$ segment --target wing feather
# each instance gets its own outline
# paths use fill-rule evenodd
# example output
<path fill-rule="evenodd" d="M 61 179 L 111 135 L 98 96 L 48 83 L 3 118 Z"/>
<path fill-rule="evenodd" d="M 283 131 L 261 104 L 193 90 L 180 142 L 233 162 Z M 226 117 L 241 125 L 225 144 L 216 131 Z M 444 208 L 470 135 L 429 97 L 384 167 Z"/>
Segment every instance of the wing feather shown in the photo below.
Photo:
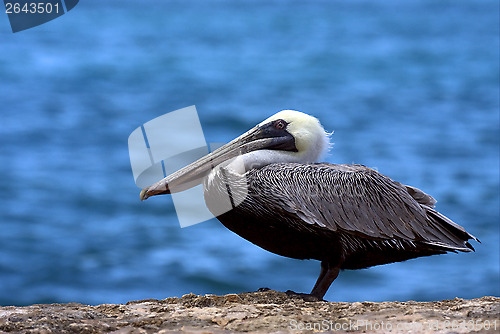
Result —
<path fill-rule="evenodd" d="M 333 231 L 340 231 L 373 239 L 391 239 L 395 238 L 413 241 L 421 241 L 429 244 L 461 250 L 469 250 L 464 241 L 475 238 L 464 229 L 432 208 L 436 201 L 431 196 L 416 188 L 398 183 L 372 169 L 359 165 L 311 164 L 287 164 L 272 164 L 259 169 L 249 171 L 250 189 L 258 189 L 258 196 L 269 204 L 273 205 L 287 215 L 298 217 L 306 224 L 315 225 Z"/>

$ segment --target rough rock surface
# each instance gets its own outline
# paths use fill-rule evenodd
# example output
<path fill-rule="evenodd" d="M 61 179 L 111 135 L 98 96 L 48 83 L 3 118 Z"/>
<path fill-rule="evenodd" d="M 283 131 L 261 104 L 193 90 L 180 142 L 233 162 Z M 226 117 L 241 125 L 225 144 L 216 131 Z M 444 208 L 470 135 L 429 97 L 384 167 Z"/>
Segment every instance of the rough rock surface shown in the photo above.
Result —
<path fill-rule="evenodd" d="M 211 295 L 201 296 L 189 294 L 179 298 L 173 297 L 162 300 L 146 300 L 130 302 L 126 304 L 107 304 L 92 306 L 72 303 L 62 304 L 35 305 L 24 307 L 0 307 L 0 332 L 42 333 L 173 333 L 177 332 L 190 333 L 227 333 L 240 332 L 263 333 L 333 332 L 338 333 L 351 332 L 385 333 L 389 332 L 438 333 L 467 333 L 471 332 L 490 333 L 500 333 L 500 297 L 485 297 L 470 300 L 458 299 L 429 302 L 384 302 L 380 303 L 368 302 L 342 303 L 319 301 L 310 301 L 311 298 L 269 290 L 261 292 L 234 294 L 222 296 Z"/>

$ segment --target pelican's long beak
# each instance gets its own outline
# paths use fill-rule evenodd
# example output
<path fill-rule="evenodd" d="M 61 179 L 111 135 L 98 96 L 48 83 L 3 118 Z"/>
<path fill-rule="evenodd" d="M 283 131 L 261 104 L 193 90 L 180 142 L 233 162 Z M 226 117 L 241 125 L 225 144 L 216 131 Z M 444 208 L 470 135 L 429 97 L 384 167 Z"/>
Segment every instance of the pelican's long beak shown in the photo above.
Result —
<path fill-rule="evenodd" d="M 186 190 L 202 183 L 204 177 L 208 175 L 213 168 L 222 163 L 230 159 L 249 152 L 263 149 L 267 149 L 297 151 L 294 137 L 284 129 L 276 129 L 275 122 L 270 122 L 266 124 L 257 126 L 225 145 L 192 163 L 150 186 L 143 189 L 140 194 L 141 201 L 153 196 L 163 194 L 168 194 Z"/>

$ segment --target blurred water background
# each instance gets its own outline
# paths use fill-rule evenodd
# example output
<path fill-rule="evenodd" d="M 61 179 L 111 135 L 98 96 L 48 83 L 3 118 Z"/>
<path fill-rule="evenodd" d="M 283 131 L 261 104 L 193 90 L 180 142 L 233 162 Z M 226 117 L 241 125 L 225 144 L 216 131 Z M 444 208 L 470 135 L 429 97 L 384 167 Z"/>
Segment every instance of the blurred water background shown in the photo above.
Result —
<path fill-rule="evenodd" d="M 280 109 L 297 109 L 316 116 L 333 135 L 334 146 L 326 161 L 340 163 L 360 163 L 374 168 L 400 182 L 421 188 L 438 199 L 437 208 L 479 238 L 475 253 L 442 255 L 362 270 L 342 272 L 325 297 L 332 301 L 434 300 L 499 294 L 499 1 L 434 0 L 384 1 L 179 1 L 85 0 L 62 18 L 13 35 L 5 15 L 1 16 L 0 35 L 0 162 L 0 305 L 18 305 L 54 302 L 119 303 L 131 300 L 180 296 L 190 292 L 219 294 L 253 291 L 261 287 L 309 292 L 319 274 L 319 262 L 288 259 L 266 252 L 233 234 L 214 220 L 181 230 L 169 195 L 141 202 L 132 175 L 126 141 L 132 130 L 159 115 L 195 104 L 208 142 L 227 142 Z"/>

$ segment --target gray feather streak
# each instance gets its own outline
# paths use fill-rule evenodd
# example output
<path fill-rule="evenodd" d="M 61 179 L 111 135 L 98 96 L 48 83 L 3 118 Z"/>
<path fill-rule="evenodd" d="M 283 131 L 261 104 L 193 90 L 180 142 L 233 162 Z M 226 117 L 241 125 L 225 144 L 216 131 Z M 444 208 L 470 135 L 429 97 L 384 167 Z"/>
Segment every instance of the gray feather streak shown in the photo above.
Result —
<path fill-rule="evenodd" d="M 451 249 L 470 250 L 464 244 L 464 240 L 474 238 L 461 227 L 433 209 L 436 200 L 415 187 L 405 186 L 386 177 L 372 169 L 360 165 L 310 164 L 281 163 L 269 165 L 259 169 L 250 170 L 246 175 L 249 183 L 249 188 L 255 195 L 251 201 L 265 201 L 265 207 L 275 210 L 281 210 L 283 214 L 298 217 L 306 224 L 315 225 L 330 231 L 343 232 L 350 235 L 377 240 L 386 240 L 385 244 L 394 248 L 410 247 L 416 241 Z M 347 243 L 354 243 L 352 239 Z"/>

